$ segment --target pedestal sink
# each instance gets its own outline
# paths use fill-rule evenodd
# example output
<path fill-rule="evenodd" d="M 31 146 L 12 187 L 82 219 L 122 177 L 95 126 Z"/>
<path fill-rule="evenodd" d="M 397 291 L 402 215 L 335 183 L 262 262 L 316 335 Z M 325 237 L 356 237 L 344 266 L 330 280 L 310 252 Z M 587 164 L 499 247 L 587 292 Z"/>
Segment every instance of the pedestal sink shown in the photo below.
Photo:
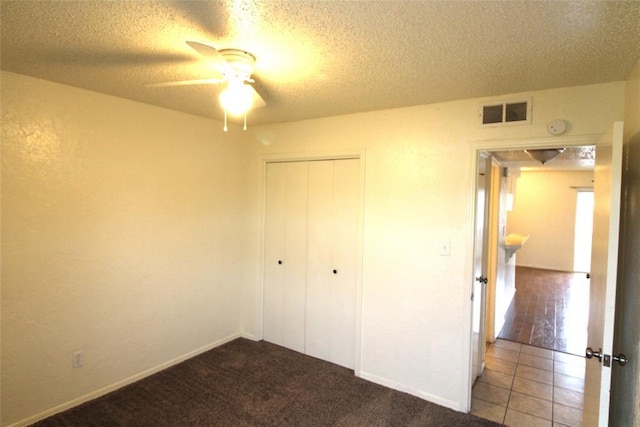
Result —
<path fill-rule="evenodd" d="M 507 260 L 512 257 L 514 253 L 521 248 L 528 239 L 530 235 L 526 235 L 514 233 L 511 233 L 506 236 L 504 245 L 505 247 Z"/>

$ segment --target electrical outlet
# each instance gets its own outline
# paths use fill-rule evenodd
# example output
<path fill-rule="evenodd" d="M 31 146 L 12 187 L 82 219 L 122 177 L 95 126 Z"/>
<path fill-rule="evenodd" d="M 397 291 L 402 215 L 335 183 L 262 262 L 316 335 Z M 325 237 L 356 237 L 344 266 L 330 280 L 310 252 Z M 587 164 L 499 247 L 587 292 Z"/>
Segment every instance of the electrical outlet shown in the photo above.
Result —
<path fill-rule="evenodd" d="M 72 367 L 75 368 L 79 368 L 83 366 L 84 364 L 84 356 L 82 351 L 77 351 L 72 354 Z"/>

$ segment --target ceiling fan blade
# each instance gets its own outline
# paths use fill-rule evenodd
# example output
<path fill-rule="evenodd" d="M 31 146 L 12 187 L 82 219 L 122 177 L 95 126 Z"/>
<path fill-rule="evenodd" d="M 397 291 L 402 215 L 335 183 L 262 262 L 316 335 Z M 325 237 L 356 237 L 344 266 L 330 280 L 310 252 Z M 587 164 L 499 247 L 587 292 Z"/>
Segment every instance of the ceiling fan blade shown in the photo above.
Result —
<path fill-rule="evenodd" d="M 262 108 L 262 107 L 266 106 L 266 101 L 264 97 L 260 94 L 255 86 L 256 86 L 255 82 L 254 84 L 248 84 L 248 85 L 252 90 L 251 89 L 252 99 L 252 108 Z"/>
<path fill-rule="evenodd" d="M 224 59 L 217 49 L 211 46 L 203 44 L 198 42 L 190 41 L 186 41 L 187 44 L 202 56 L 208 59 L 220 61 L 224 61 Z"/>
<path fill-rule="evenodd" d="M 225 80 L 223 79 L 208 78 L 210 79 L 187 80 L 181 81 L 177 81 L 154 83 L 147 83 L 143 85 L 146 87 L 162 87 L 183 86 L 188 85 L 211 84 L 217 84 L 221 83 Z"/>
<path fill-rule="evenodd" d="M 205 58 L 209 60 L 214 67 L 223 74 L 227 74 L 231 72 L 231 68 L 227 62 L 217 49 L 211 46 L 206 45 L 198 42 L 190 41 L 185 42 L 193 49 Z"/>

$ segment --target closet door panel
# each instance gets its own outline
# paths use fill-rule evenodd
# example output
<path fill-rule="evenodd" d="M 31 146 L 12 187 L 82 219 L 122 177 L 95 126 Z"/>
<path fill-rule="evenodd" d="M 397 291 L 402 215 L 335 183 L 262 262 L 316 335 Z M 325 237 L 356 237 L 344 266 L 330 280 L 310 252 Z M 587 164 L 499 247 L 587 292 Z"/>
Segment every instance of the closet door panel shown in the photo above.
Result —
<path fill-rule="evenodd" d="M 278 262 L 284 259 L 285 234 L 286 178 L 286 169 L 283 164 L 269 163 L 266 167 L 265 192 L 265 231 L 264 264 L 263 313 L 263 340 L 283 346 L 284 338 L 283 324 L 284 284 L 284 265 Z"/>
<path fill-rule="evenodd" d="M 291 163 L 267 163 L 265 190 L 265 254 L 263 310 L 263 338 L 267 341 L 304 353 L 305 319 L 307 193 L 307 162 L 293 162 Z"/>
<path fill-rule="evenodd" d="M 338 272 L 332 275 L 331 290 L 333 296 L 331 300 L 331 358 L 334 363 L 353 369 L 355 361 L 355 335 L 357 295 L 357 251 L 358 233 L 360 173 L 359 168 L 359 160 L 354 159 L 336 161 L 334 165 L 333 184 L 333 235 L 332 254 L 333 268 Z"/>
<path fill-rule="evenodd" d="M 309 190 L 307 244 L 307 292 L 306 305 L 307 309 L 306 318 L 306 354 L 325 360 L 331 361 L 332 296 L 331 281 L 333 276 L 331 259 L 332 255 L 333 229 L 333 161 L 315 161 L 310 163 L 309 170 Z"/>
<path fill-rule="evenodd" d="M 264 340 L 353 369 L 355 362 L 355 336 L 357 291 L 357 254 L 359 206 L 360 160 L 328 160 L 304 162 L 272 163 L 267 164 L 265 214 Z"/>
<path fill-rule="evenodd" d="M 283 330 L 283 346 L 301 352 L 305 352 L 305 315 L 307 256 L 306 252 L 307 244 L 306 234 L 307 226 L 308 162 L 292 162 L 286 164 L 286 210 L 284 277 Z"/>
<path fill-rule="evenodd" d="M 310 355 L 353 369 L 355 362 L 355 328 L 357 268 L 357 254 L 359 190 L 359 160 L 336 160 L 310 163 L 309 178 L 309 202 L 307 304 L 306 352 Z"/>

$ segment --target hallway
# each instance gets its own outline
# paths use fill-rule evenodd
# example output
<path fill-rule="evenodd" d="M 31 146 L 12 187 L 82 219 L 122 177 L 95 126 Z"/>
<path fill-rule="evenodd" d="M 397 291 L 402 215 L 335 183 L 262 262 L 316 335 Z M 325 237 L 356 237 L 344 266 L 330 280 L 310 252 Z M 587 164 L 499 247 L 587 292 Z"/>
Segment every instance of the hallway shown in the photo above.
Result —
<path fill-rule="evenodd" d="M 490 345 L 485 356 L 486 369 L 473 385 L 471 414 L 513 427 L 534 426 L 565 426 L 580 427 L 582 422 L 585 358 L 499 339 L 495 343 Z"/>
<path fill-rule="evenodd" d="M 516 293 L 505 316 L 505 323 L 497 338 L 533 346 L 583 356 L 586 347 L 589 297 L 589 281 L 584 273 L 573 273 L 522 267 L 516 267 Z"/>

